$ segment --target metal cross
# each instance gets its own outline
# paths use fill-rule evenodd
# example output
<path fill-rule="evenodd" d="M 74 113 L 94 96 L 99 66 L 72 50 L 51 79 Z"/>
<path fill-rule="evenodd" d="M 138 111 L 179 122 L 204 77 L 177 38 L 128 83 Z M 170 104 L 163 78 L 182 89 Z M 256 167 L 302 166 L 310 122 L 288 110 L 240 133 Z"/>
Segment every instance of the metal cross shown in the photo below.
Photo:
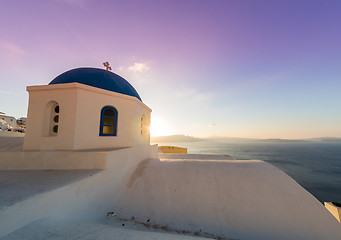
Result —
<path fill-rule="evenodd" d="M 112 70 L 112 68 L 108 65 L 111 65 L 107 62 L 103 63 L 104 67 L 105 66 L 107 71 Z"/>

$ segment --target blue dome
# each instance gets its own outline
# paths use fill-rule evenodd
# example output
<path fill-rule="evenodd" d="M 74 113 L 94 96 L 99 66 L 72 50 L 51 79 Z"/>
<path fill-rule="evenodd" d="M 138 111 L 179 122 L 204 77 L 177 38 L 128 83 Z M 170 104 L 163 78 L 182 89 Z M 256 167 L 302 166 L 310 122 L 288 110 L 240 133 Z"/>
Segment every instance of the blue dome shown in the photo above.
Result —
<path fill-rule="evenodd" d="M 120 76 L 114 73 L 102 69 L 94 68 L 76 68 L 78 69 L 73 69 L 63 73 L 51 81 L 48 85 L 57 84 L 71 83 L 75 82 L 115 92 L 135 97 L 142 101 L 139 95 L 132 85 L 126 80 Z"/>

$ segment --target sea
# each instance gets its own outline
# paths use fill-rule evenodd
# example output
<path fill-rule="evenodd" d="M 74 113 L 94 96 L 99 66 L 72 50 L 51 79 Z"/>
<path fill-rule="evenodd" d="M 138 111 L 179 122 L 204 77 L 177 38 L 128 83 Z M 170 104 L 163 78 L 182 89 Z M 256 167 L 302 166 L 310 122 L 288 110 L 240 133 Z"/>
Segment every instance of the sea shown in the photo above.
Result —
<path fill-rule="evenodd" d="M 157 143 L 161 146 L 173 146 L 184 147 L 188 149 L 188 153 L 197 154 L 208 154 L 229 155 L 236 160 L 263 160 L 279 168 L 295 180 L 304 188 L 313 195 L 321 202 L 328 202 L 332 201 L 341 203 L 341 142 L 249 142 L 229 142 L 207 141 L 200 141 L 195 142 Z"/>

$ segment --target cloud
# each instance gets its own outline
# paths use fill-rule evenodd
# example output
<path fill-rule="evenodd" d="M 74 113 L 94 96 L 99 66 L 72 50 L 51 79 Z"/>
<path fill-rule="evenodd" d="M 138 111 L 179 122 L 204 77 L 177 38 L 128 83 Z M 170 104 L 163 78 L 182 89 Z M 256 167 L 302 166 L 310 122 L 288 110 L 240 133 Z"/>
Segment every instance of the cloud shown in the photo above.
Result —
<path fill-rule="evenodd" d="M 65 3 L 72 6 L 76 6 L 83 9 L 85 8 L 87 0 L 54 0 L 58 3 Z"/>
<path fill-rule="evenodd" d="M 129 81 L 132 85 L 137 86 L 141 86 L 147 84 L 151 84 L 155 82 L 151 71 L 148 71 L 152 68 L 146 63 L 139 62 L 135 62 L 130 66 L 120 66 L 115 68 L 116 72 L 123 77 Z"/>
<path fill-rule="evenodd" d="M 128 69 L 129 71 L 134 72 L 143 72 L 149 70 L 149 65 L 148 67 L 146 63 L 139 63 L 135 62 L 133 66 L 129 66 Z"/>
<path fill-rule="evenodd" d="M 23 54 L 24 52 L 20 47 L 12 42 L 5 41 L 1 41 L 0 39 L 0 46 L 6 49 L 10 52 L 16 54 Z"/>
<path fill-rule="evenodd" d="M 211 123 L 207 126 L 210 128 L 216 127 L 216 124 L 215 123 Z"/>

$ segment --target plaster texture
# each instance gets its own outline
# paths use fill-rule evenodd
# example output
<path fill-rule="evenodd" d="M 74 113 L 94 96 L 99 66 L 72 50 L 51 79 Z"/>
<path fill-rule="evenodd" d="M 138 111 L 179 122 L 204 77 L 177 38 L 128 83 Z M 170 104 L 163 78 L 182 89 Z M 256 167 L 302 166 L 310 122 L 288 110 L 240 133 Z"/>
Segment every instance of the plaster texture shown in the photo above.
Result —
<path fill-rule="evenodd" d="M 223 238 L 240 239 L 260 239 L 264 240 L 281 239 L 309 240 L 332 239 L 341 239 L 341 227 L 334 217 L 323 207 L 320 202 L 282 171 L 263 161 L 251 160 L 223 160 L 215 161 L 211 159 L 206 161 L 204 155 L 198 156 L 198 159 L 187 159 L 185 154 L 182 159 L 166 159 L 168 155 L 162 155 L 162 160 L 154 159 L 141 162 L 130 177 L 113 209 L 129 219 L 132 215 L 140 222 L 150 219 L 152 224 L 166 225 L 170 228 L 207 232 Z"/>
<path fill-rule="evenodd" d="M 40 194 L 48 192 L 84 179 L 100 172 L 100 170 L 70 170 L 66 171 L 52 170 L 33 170 L 29 171 L 25 170 L 15 170 L 13 171 L 0 171 L 0 210 L 33 197 Z"/>
<path fill-rule="evenodd" d="M 108 151 L 102 151 L 18 151 L 0 152 L 0 170 L 22 170 L 47 169 L 54 170 L 58 169 L 60 170 L 83 169 L 106 169 L 108 160 Z"/>
<path fill-rule="evenodd" d="M 0 171 L 3 175 L 2 179 L 6 179 L 7 184 L 5 192 L 14 194 L 14 196 L 8 196 L 1 201 L 7 206 L 0 210 L 0 238 L 32 222 L 46 217 L 53 216 L 69 219 L 83 219 L 97 221 L 103 218 L 114 205 L 115 200 L 121 192 L 127 177 L 131 175 L 138 163 L 147 158 L 157 151 L 157 146 L 137 146 L 108 152 L 107 170 L 95 172 L 82 172 L 86 175 L 79 172 L 79 179 L 76 176 L 63 179 L 68 173 L 65 171 L 56 171 L 49 181 L 47 176 L 37 174 L 36 176 L 29 174 L 21 178 L 23 182 L 31 182 L 29 193 L 21 195 L 15 192 L 21 190 L 28 185 L 20 185 L 16 180 L 18 171 Z M 13 181 L 12 190 L 8 185 Z M 84 179 L 81 175 L 85 176 L 89 173 Z M 46 173 L 37 171 L 36 173 Z M 59 181 L 55 180 L 60 177 Z"/>
<path fill-rule="evenodd" d="M 25 133 L 17 132 L 9 131 L 5 130 L 7 131 L 0 131 L 0 137 L 24 137 L 25 135 Z"/>
<path fill-rule="evenodd" d="M 110 157 L 112 159 L 116 159 L 115 154 L 120 154 L 118 151 L 124 148 L 108 149 L 91 149 L 72 151 L 22 151 L 23 137 L 0 137 L 0 170 L 45 170 L 55 170 L 100 169 L 106 169 L 109 161 L 109 152 L 111 152 Z M 142 156 L 145 158 L 153 157 L 157 157 L 157 145 L 143 145 L 136 147 L 143 152 Z"/>
<path fill-rule="evenodd" d="M 40 236 L 58 236 L 65 239 L 75 238 L 88 239 L 108 239 L 109 235 L 123 236 L 119 239 L 137 238 L 141 233 L 141 238 L 158 239 L 168 239 L 169 235 L 151 235 L 120 228 L 89 223 L 94 222 L 101 223 L 107 214 L 112 211 L 129 220 L 133 215 L 137 222 L 146 222 L 148 218 L 151 223 L 171 229 L 181 229 L 193 232 L 202 232 L 207 235 L 229 239 L 258 240 L 283 239 L 308 240 L 326 239 L 331 240 L 341 239 L 341 228 L 339 223 L 316 199 L 282 171 L 263 161 L 251 160 L 228 160 L 229 156 L 165 154 L 160 154 L 160 159 L 150 157 L 157 152 L 157 146 L 150 148 L 140 146 L 108 152 L 108 161 L 106 170 L 96 171 L 71 172 L 65 171 L 38 172 L 28 171 L 0 171 L 6 184 L 3 194 L 11 194 L 13 198 L 5 198 L 0 209 L 0 238 L 15 239 L 25 236 L 29 239 L 34 239 Z M 45 225 L 45 220 L 51 217 L 61 220 L 58 222 Z M 15 191 L 26 191 L 23 195 Z M 177 236 L 173 239 L 182 239 L 182 236 Z"/>
<path fill-rule="evenodd" d="M 142 145 L 148 145 L 150 141 L 149 134 L 141 134 L 141 118 L 144 114 L 148 126 L 149 126 L 151 109 L 135 97 L 130 96 L 93 87 L 78 83 L 69 83 L 65 84 L 60 84 L 26 87 L 29 94 L 28 116 L 26 133 L 23 150 L 75 150 L 105 148 L 128 147 Z M 99 136 L 101 109 L 106 106 L 111 106 L 116 108 L 118 113 L 117 128 L 117 136 Z M 58 127 L 58 134 L 51 135 L 50 131 L 51 114 L 51 110 L 54 104 L 58 104 L 60 109 Z"/>
<path fill-rule="evenodd" d="M 3 239 L 4 240 L 11 240 L 24 239 L 28 240 L 45 239 L 74 239 L 91 240 L 95 239 L 104 240 L 152 240 L 150 239 L 159 240 L 179 240 L 204 239 L 199 237 L 186 236 L 177 234 L 172 234 L 164 232 L 157 232 L 147 231 L 144 229 L 137 230 L 124 227 L 116 227 L 98 223 L 79 221 L 71 221 L 56 219 L 43 219 L 32 223 L 16 231 Z"/>
<path fill-rule="evenodd" d="M 24 138 L 20 136 L 17 136 L 17 134 L 8 134 L 6 133 L 11 133 L 13 132 L 9 132 L 5 131 L 7 132 L 0 132 L 0 152 L 7 151 L 22 151 Z M 3 134 L 4 133 L 6 134 Z"/>

